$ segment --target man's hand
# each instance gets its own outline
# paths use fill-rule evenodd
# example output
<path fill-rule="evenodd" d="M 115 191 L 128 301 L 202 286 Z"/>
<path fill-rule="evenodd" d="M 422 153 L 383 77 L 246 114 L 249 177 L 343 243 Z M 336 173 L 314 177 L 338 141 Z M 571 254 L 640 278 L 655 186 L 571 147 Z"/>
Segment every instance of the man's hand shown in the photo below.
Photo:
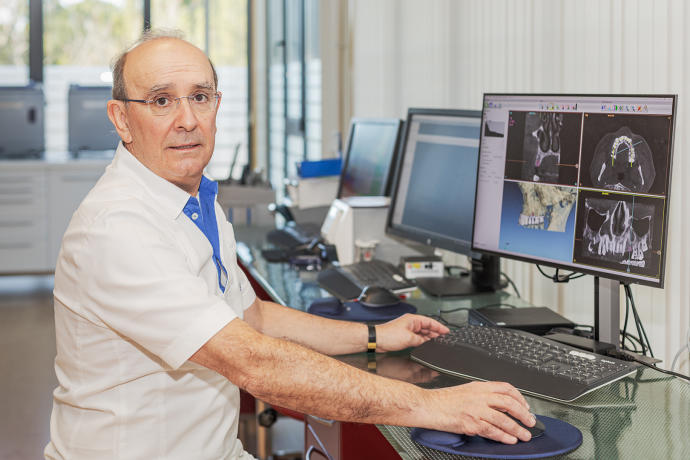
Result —
<path fill-rule="evenodd" d="M 523 441 L 529 441 L 531 437 L 528 431 L 504 414 L 504 412 L 510 413 L 527 426 L 534 426 L 535 420 L 529 412 L 529 406 L 522 395 L 510 384 L 502 382 L 473 382 L 463 385 L 433 390 L 430 398 L 428 407 L 423 408 L 424 413 L 423 418 L 429 419 L 430 428 L 472 435 L 477 435 L 507 444 L 514 444 L 519 439 Z"/>
<path fill-rule="evenodd" d="M 448 328 L 439 322 L 427 317 L 418 315 L 406 314 L 402 316 L 384 324 L 376 326 L 377 338 L 377 351 L 382 352 L 395 351 L 414 346 L 418 346 L 431 339 L 450 332 Z"/>

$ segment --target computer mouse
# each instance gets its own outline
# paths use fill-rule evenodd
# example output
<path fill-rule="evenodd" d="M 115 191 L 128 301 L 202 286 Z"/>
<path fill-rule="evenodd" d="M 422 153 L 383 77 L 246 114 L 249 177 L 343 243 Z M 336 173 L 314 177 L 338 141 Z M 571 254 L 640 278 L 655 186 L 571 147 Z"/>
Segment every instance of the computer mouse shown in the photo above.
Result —
<path fill-rule="evenodd" d="M 365 286 L 357 300 L 363 305 L 371 308 L 384 307 L 396 305 L 400 303 L 400 298 L 395 294 L 386 288 L 378 286 Z"/>
<path fill-rule="evenodd" d="M 516 422 L 516 423 L 530 432 L 532 439 L 540 437 L 545 431 L 545 426 L 543 422 L 541 422 L 535 415 L 536 423 L 533 427 L 529 427 L 525 425 L 519 420 L 510 414 L 506 412 L 505 414 Z"/>

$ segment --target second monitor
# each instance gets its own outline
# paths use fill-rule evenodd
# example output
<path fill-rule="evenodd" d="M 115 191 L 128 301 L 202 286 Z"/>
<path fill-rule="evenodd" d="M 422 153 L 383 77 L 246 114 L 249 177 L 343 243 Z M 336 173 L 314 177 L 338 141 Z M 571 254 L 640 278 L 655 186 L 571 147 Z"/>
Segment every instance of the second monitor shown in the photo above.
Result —
<path fill-rule="evenodd" d="M 498 258 L 483 256 L 471 251 L 481 118 L 481 111 L 410 108 L 408 114 L 402 146 L 399 154 L 392 197 L 391 209 L 388 218 L 387 231 L 391 234 L 429 246 L 448 250 L 472 257 L 473 269 L 470 277 L 423 278 L 418 280 L 421 287 L 432 295 L 460 295 L 497 289 L 500 272 Z"/>
<path fill-rule="evenodd" d="M 352 196 L 388 196 L 390 192 L 390 172 L 394 163 L 394 156 L 397 149 L 401 124 L 401 120 L 394 118 L 353 118 L 351 122 L 348 144 L 341 174 L 337 198 L 344 198 Z"/>

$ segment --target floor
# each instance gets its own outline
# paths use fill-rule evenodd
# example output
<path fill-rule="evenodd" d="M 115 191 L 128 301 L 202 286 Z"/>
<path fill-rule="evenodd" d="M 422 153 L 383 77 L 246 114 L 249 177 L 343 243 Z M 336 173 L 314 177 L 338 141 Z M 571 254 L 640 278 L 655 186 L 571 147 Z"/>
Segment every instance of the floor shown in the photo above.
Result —
<path fill-rule="evenodd" d="M 43 458 L 43 450 L 50 438 L 49 424 L 52 407 L 52 393 L 57 384 L 54 368 L 54 360 L 56 352 L 52 296 L 53 276 L 15 277 L 0 276 L 0 396 L 0 460 L 33 460 Z M 298 452 L 303 450 L 303 425 L 295 420 L 280 418 L 271 431 L 271 435 L 274 452 Z M 295 458 L 286 456 L 282 457 L 276 455 L 275 458 Z"/>
<path fill-rule="evenodd" d="M 54 371 L 54 360 L 56 351 L 52 299 L 53 278 L 49 276 L 35 277 L 0 277 L 0 396 L 0 460 L 31 460 L 43 458 L 43 450 L 49 439 L 49 423 L 52 406 L 52 392 L 57 383 Z"/>

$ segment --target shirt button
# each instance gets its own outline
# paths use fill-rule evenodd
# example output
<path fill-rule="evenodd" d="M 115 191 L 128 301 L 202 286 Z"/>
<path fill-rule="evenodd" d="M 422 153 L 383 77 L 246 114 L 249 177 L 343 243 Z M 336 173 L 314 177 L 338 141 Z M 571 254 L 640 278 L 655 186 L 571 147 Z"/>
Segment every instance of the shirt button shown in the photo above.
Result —
<path fill-rule="evenodd" d="M 198 213 L 194 212 L 196 213 L 193 213 L 191 216 L 193 220 L 197 220 L 198 216 L 199 217 Z"/>

